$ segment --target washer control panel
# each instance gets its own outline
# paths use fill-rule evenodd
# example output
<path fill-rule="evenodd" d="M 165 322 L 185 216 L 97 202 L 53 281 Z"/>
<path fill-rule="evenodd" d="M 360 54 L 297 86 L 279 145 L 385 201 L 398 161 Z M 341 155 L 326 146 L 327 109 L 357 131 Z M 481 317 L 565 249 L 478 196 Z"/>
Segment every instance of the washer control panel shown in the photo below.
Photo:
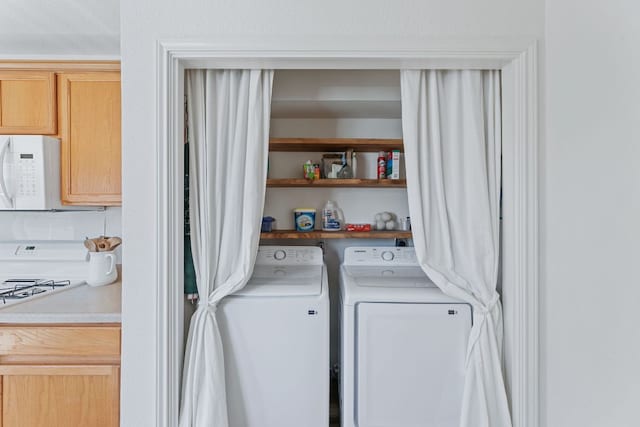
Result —
<path fill-rule="evenodd" d="M 375 266 L 385 265 L 400 266 L 417 266 L 418 264 L 414 247 L 351 247 L 345 249 L 344 260 L 344 265 L 352 265 Z"/>
<path fill-rule="evenodd" d="M 323 256 L 322 251 L 319 247 L 309 246 L 259 246 L 256 265 L 323 265 Z"/>

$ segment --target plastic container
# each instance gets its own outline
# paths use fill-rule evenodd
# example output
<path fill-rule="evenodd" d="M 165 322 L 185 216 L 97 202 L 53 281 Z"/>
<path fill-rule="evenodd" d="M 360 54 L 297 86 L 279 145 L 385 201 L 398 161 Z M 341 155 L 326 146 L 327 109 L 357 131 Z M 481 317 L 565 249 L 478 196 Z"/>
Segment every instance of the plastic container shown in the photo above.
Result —
<path fill-rule="evenodd" d="M 322 231 L 340 231 L 344 223 L 344 216 L 341 209 L 337 205 L 334 201 L 329 200 L 326 203 L 322 211 Z"/>
<path fill-rule="evenodd" d="M 273 223 L 275 220 L 275 218 L 268 216 L 262 218 L 262 222 L 261 229 L 262 232 L 271 232 Z"/>
<path fill-rule="evenodd" d="M 353 178 L 357 178 L 357 159 L 356 152 L 353 152 L 352 155 L 351 165 L 353 176 Z"/>
<path fill-rule="evenodd" d="M 316 209 L 308 208 L 297 208 L 293 210 L 294 214 L 294 219 L 295 227 L 296 231 L 302 232 L 306 232 L 313 231 L 315 227 L 315 223 Z"/>
<path fill-rule="evenodd" d="M 313 180 L 315 179 L 319 179 L 320 177 L 318 173 L 316 176 L 316 165 L 314 164 L 309 160 L 307 162 L 303 164 L 303 175 L 305 179 Z"/>

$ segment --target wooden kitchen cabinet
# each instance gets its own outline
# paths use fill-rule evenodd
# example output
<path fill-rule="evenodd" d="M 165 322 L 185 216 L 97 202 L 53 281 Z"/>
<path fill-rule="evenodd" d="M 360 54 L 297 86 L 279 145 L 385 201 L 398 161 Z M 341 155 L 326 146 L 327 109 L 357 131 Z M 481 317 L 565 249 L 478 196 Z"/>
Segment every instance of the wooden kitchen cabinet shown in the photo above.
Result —
<path fill-rule="evenodd" d="M 89 205 L 108 206 L 121 204 L 121 109 L 120 72 L 66 72 L 57 74 L 58 100 L 58 125 L 61 142 L 61 199 L 63 204 L 72 205 Z"/>
<path fill-rule="evenodd" d="M 0 70 L 0 134 L 33 134 L 52 135 L 56 134 L 56 81 L 54 72 L 35 70 L 28 71 L 6 70 Z"/>
<path fill-rule="evenodd" d="M 108 427 L 119 426 L 120 362 L 120 325 L 0 325 L 0 392 L 2 407 L 0 414 L 0 427 L 48 427 L 79 426 Z"/>

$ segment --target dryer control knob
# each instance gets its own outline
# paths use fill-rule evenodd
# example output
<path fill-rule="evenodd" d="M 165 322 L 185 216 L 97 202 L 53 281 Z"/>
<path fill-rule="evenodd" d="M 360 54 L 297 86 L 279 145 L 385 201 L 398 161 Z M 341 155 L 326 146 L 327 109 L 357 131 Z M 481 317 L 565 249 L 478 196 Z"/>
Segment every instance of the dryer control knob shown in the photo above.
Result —
<path fill-rule="evenodd" d="M 274 253 L 274 258 L 277 260 L 284 260 L 286 257 L 286 252 L 283 250 L 276 250 Z"/>
<path fill-rule="evenodd" d="M 393 252 L 388 251 L 384 251 L 381 255 L 382 259 L 386 261 L 391 261 L 393 260 L 395 256 Z"/>

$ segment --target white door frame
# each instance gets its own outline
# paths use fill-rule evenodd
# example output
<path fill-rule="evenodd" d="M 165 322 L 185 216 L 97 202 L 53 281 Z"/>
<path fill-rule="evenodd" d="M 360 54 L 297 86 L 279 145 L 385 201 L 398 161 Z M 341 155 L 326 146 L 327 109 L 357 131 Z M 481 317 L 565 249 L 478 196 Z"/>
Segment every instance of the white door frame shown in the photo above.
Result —
<path fill-rule="evenodd" d="M 538 92 L 536 40 L 530 39 L 447 40 L 415 39 L 401 42 L 389 40 L 365 41 L 337 39 L 332 41 L 298 40 L 284 43 L 267 41 L 211 43 L 160 41 L 157 46 L 158 92 L 157 130 L 158 134 L 157 176 L 158 250 L 157 351 L 157 426 L 173 427 L 177 424 L 182 357 L 183 269 L 183 199 L 184 69 L 192 68 L 350 69 L 401 69 L 405 68 L 470 69 L 500 69 L 502 74 L 503 118 L 503 212 L 502 235 L 502 286 L 505 327 L 505 368 L 514 427 L 537 427 L 539 423 L 538 254 Z"/>

